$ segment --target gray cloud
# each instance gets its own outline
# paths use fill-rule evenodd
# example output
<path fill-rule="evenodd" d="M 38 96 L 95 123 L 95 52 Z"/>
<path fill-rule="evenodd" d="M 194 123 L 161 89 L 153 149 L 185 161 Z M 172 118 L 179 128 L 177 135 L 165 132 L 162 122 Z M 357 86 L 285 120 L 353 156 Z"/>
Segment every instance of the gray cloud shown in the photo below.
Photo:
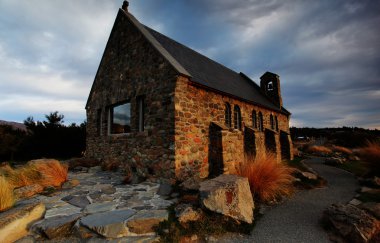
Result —
<path fill-rule="evenodd" d="M 131 1 L 130 10 L 141 22 L 206 55 L 237 71 L 243 71 L 256 81 L 267 70 L 280 74 L 285 105 L 292 113 L 292 124 L 299 126 L 359 126 L 380 128 L 380 64 L 379 1 L 331 1 L 269 0 L 265 1 L 251 0 L 232 1 L 228 0 L 189 1 L 181 0 L 141 0 Z M 80 121 L 85 118 L 84 105 L 118 9 L 123 1 L 94 0 L 78 1 L 71 0 L 63 1 L 34 0 L 20 1 L 0 0 L 0 115 L 0 119 L 17 120 L 23 119 L 28 115 L 41 116 L 55 109 L 65 113 L 68 121 Z"/>

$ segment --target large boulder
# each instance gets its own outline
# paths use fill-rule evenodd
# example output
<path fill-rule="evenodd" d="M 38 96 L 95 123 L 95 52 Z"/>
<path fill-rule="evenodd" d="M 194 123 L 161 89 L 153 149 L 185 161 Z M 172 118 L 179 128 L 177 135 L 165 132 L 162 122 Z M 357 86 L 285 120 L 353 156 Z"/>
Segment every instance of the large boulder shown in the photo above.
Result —
<path fill-rule="evenodd" d="M 334 204 L 324 211 L 324 220 L 331 226 L 333 231 L 345 239 L 351 242 L 368 242 L 372 239 L 379 236 L 380 230 L 380 221 L 371 215 L 355 206 L 350 204 L 344 205 L 340 204 L 336 205 Z"/>
<path fill-rule="evenodd" d="M 45 210 L 45 205 L 41 203 L 36 203 L 32 204 L 20 205 L 0 214 L 0 242 L 4 243 L 13 242 L 17 240 L 22 238 L 28 234 L 28 231 L 31 224 L 36 221 L 43 217 Z"/>
<path fill-rule="evenodd" d="M 242 221 L 249 223 L 253 223 L 253 215 L 254 203 L 247 178 L 234 175 L 222 175 L 213 179 L 205 181 L 200 184 L 200 194 L 201 204 L 205 207 L 210 210 L 233 218 Z"/>

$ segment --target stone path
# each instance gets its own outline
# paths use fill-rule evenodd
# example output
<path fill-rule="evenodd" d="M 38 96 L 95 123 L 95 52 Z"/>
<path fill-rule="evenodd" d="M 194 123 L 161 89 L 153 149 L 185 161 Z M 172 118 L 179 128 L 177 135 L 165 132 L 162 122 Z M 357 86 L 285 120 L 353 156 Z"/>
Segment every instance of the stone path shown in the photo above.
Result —
<path fill-rule="evenodd" d="M 319 222 L 322 216 L 323 211 L 329 206 L 334 203 L 346 203 L 354 197 L 359 186 L 354 176 L 348 172 L 332 167 L 324 165 L 322 158 L 311 158 L 305 162 L 329 182 L 326 188 L 303 191 L 299 192 L 291 198 L 282 204 L 277 206 L 265 213 L 263 217 L 260 219 L 249 237 L 241 235 L 232 235 L 216 240 L 219 242 L 306 242 L 330 242 L 327 233 L 324 231 Z"/>
<path fill-rule="evenodd" d="M 46 208 L 46 212 L 43 220 L 33 225 L 32 229 L 40 230 L 47 226 L 57 224 L 62 225 L 73 219 L 78 231 L 83 231 L 83 228 L 89 228 L 100 235 L 92 234 L 88 231 L 93 238 L 105 239 L 98 235 L 114 238 L 124 236 L 154 235 L 153 230 L 150 228 L 150 224 L 167 219 L 168 215 L 166 208 L 176 202 L 175 198 L 169 199 L 171 195 L 159 195 L 160 188 L 160 184 L 150 182 L 128 185 L 122 184 L 123 175 L 117 172 L 109 172 L 101 171 L 100 168 L 92 167 L 89 171 L 69 172 L 69 178 L 71 181 L 76 180 L 80 182 L 77 186 L 60 190 L 47 196 L 39 195 L 33 198 L 19 203 L 30 203 L 41 202 L 45 204 Z"/>

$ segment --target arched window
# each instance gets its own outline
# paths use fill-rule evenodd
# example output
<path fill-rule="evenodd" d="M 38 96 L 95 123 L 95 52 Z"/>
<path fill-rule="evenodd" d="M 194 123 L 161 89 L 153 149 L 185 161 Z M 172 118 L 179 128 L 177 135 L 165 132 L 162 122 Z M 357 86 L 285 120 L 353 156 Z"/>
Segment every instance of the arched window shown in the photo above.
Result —
<path fill-rule="evenodd" d="M 258 123 L 258 129 L 259 131 L 263 131 L 263 116 L 261 112 L 259 112 Z"/>
<path fill-rule="evenodd" d="M 229 103 L 225 103 L 225 124 L 229 127 L 231 127 L 231 107 Z"/>
<path fill-rule="evenodd" d="M 234 128 L 237 129 L 241 130 L 241 112 L 239 106 L 235 105 L 234 108 Z"/>
<path fill-rule="evenodd" d="M 271 113 L 270 118 L 270 125 L 272 130 L 276 129 L 275 128 L 273 115 Z"/>
<path fill-rule="evenodd" d="M 278 120 L 277 116 L 275 116 L 276 132 L 277 131 L 279 131 L 279 127 Z"/>
<path fill-rule="evenodd" d="M 253 128 L 257 128 L 257 117 L 256 112 L 254 109 L 252 112 L 252 124 Z"/>

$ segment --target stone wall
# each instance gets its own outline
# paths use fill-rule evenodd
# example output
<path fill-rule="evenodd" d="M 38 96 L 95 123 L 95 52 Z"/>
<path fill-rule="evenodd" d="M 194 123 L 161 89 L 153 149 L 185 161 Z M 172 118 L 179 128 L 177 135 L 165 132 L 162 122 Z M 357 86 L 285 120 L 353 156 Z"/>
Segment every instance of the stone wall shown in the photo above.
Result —
<path fill-rule="evenodd" d="M 86 156 L 95 158 L 104 161 L 117 161 L 129 166 L 140 175 L 153 174 L 161 177 L 174 178 L 174 91 L 177 74 L 170 65 L 151 45 L 120 10 L 112 31 L 94 82 L 87 108 L 87 143 Z M 128 100 L 131 104 L 131 132 L 126 134 L 110 135 L 108 131 L 109 113 L 109 106 Z M 138 131 L 137 96 L 144 96 L 145 108 L 144 121 L 145 129 L 142 133 Z M 99 112 L 101 112 L 102 122 L 100 133 L 97 123 Z"/>
<path fill-rule="evenodd" d="M 174 101 L 175 103 L 175 165 L 177 178 L 182 179 L 192 176 L 207 177 L 214 169 L 213 161 L 209 159 L 217 156 L 217 149 L 209 150 L 211 141 L 208 137 L 218 137 L 214 130 L 210 129 L 212 122 L 219 124 L 225 124 L 225 103 L 228 102 L 231 106 L 231 111 L 236 104 L 240 107 L 242 120 L 242 130 L 238 130 L 230 128 L 227 129 L 221 128 L 221 136 L 225 138 L 219 146 L 224 146 L 222 152 L 226 153 L 222 157 L 227 160 L 222 162 L 228 164 L 231 160 L 235 163 L 239 163 L 243 162 L 244 146 L 244 127 L 248 127 L 254 135 L 255 140 L 254 145 L 257 153 L 263 151 L 267 148 L 264 131 L 260 131 L 252 127 L 252 109 L 256 110 L 257 113 L 262 111 L 264 129 L 272 134 L 275 142 L 275 151 L 277 156 L 277 160 L 281 162 L 280 130 L 289 134 L 289 123 L 288 116 L 284 114 L 275 112 L 268 109 L 205 89 L 194 84 L 185 77 L 179 77 L 176 84 Z M 277 116 L 279 131 L 271 131 L 270 120 L 271 114 Z M 234 118 L 232 113 L 232 122 Z M 230 147 L 226 146 L 230 143 Z M 224 144 L 224 141 L 229 141 Z"/>

